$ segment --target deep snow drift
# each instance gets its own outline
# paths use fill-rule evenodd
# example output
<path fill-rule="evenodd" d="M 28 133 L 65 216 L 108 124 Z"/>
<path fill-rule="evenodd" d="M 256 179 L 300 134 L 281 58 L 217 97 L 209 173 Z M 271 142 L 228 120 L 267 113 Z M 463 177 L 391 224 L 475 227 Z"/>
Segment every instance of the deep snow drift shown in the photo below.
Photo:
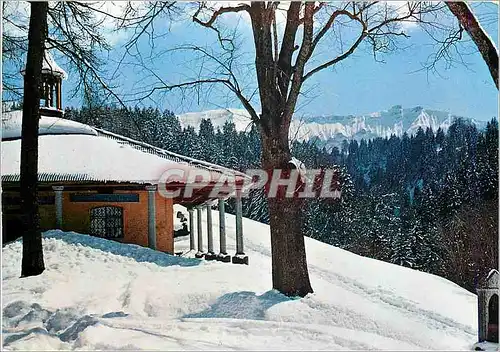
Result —
<path fill-rule="evenodd" d="M 22 244 L 18 241 L 3 247 L 3 343 L 6 350 L 25 349 L 166 349 L 261 350 L 380 349 L 403 350 L 430 349 L 469 350 L 476 340 L 477 312 L 475 295 L 442 278 L 367 258 L 306 238 L 307 255 L 314 294 L 302 299 L 289 299 L 272 290 L 269 227 L 244 218 L 245 249 L 250 261 L 249 266 L 196 260 L 189 252 L 183 257 L 171 256 L 134 245 L 126 245 L 84 235 L 54 231 L 46 233 L 43 241 L 45 254 L 46 270 L 41 276 L 19 279 Z M 233 215 L 227 215 L 228 249 L 233 255 L 235 244 L 235 221 Z M 175 251 L 189 249 L 187 238 L 176 238 Z M 214 234 L 218 234 L 218 214 L 215 210 L 213 216 Z"/>

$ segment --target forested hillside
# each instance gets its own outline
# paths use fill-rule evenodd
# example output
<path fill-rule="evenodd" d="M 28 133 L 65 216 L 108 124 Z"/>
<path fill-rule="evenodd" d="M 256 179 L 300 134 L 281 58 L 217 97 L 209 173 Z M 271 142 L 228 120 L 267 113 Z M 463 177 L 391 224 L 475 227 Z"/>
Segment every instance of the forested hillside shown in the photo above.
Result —
<path fill-rule="evenodd" d="M 357 141 L 344 141 L 341 147 L 329 150 L 317 146 L 312 140 L 292 143 L 292 154 L 310 168 L 341 168 L 343 177 L 341 202 L 326 202 L 320 199 L 306 199 L 303 204 L 305 217 L 305 235 L 362 255 L 410 267 L 443 276 L 474 292 L 477 280 L 498 262 L 498 124 L 496 118 L 489 122 L 485 130 L 478 130 L 476 126 L 466 120 L 456 119 L 446 132 L 420 129 L 413 135 Z M 258 131 L 253 128 L 238 133 L 232 123 L 227 123 L 221 128 L 214 129 L 210 120 L 202 120 L 198 133 L 191 125 L 183 129 L 174 113 L 155 109 L 123 109 L 107 107 L 103 108 L 67 109 L 64 117 L 140 140 L 171 151 L 243 171 L 260 166 L 260 143 Z M 268 217 L 264 192 L 257 191 L 243 201 L 244 216 L 266 223 Z M 228 211 L 233 211 L 230 203 Z"/>

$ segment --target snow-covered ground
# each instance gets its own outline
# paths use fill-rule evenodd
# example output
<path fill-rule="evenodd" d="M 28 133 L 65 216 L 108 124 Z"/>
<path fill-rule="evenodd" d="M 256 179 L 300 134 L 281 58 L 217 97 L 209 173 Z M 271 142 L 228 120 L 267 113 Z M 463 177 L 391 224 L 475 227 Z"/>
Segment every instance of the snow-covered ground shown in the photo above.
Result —
<path fill-rule="evenodd" d="M 133 245 L 126 245 L 84 235 L 51 231 L 43 235 L 46 271 L 38 277 L 20 278 L 21 243 L 17 241 L 2 248 L 3 293 L 3 342 L 5 350 L 101 349 L 248 350 L 355 350 L 376 349 L 399 350 L 470 350 L 476 341 L 477 312 L 475 295 L 442 278 L 367 258 L 306 238 L 307 253 L 312 284 L 315 293 L 301 299 L 290 299 L 272 290 L 269 227 L 244 218 L 245 252 L 249 255 L 250 266 L 193 259 L 193 252 L 179 258 Z M 235 242 L 235 218 L 227 215 L 228 249 L 234 254 Z M 187 238 L 176 238 L 175 251 L 189 249 Z M 218 213 L 213 211 L 214 233 L 218 235 Z"/>

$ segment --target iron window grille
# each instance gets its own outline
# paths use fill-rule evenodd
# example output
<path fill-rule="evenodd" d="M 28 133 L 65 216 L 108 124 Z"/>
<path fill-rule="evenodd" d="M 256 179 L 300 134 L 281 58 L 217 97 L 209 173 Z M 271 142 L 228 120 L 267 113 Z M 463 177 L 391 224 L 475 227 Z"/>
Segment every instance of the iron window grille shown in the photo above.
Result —
<path fill-rule="evenodd" d="M 90 233 L 95 236 L 105 238 L 109 238 L 114 239 L 123 238 L 124 233 L 123 228 L 123 210 L 121 207 L 111 206 L 105 206 L 103 207 L 98 207 L 91 209 L 90 218 Z"/>

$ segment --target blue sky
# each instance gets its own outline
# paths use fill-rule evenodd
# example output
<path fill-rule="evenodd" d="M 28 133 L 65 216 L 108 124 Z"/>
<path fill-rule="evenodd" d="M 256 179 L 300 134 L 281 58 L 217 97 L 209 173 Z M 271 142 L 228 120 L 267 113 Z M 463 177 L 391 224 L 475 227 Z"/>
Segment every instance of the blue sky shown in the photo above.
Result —
<path fill-rule="evenodd" d="M 449 111 L 454 114 L 485 120 L 498 116 L 498 92 L 492 80 L 486 65 L 478 52 L 465 56 L 466 66 L 460 65 L 450 68 L 445 68 L 444 62 L 438 65 L 438 74 L 421 69 L 423 64 L 436 49 L 430 46 L 430 38 L 419 28 L 410 28 L 408 33 L 412 36 L 403 42 L 408 47 L 395 53 L 381 56 L 385 63 L 376 62 L 369 50 L 359 50 L 353 55 L 334 68 L 323 71 L 314 76 L 305 88 L 308 92 L 307 96 L 300 99 L 297 114 L 316 115 L 331 114 L 340 115 L 368 113 L 387 109 L 394 105 L 402 105 L 406 107 L 422 106 L 428 108 Z M 199 64 L 191 53 L 173 54 L 159 54 L 180 44 L 192 43 L 206 45 L 214 42 L 213 34 L 189 22 L 172 26 L 165 36 L 155 42 L 154 59 L 150 60 L 148 67 L 163 79 L 171 82 L 178 82 L 195 73 Z M 164 93 L 156 95 L 151 100 L 143 101 L 143 105 L 170 109 L 176 113 L 199 111 L 224 107 L 241 107 L 235 99 L 222 90 L 217 89 L 207 98 L 205 94 L 197 95 L 194 91 L 181 95 L 177 92 Z M 114 83 L 119 85 L 118 92 L 130 92 L 145 82 L 152 82 L 150 74 L 137 67 L 125 66 L 120 69 L 119 74 Z M 478 16 L 488 15 L 489 21 L 482 24 L 498 44 L 497 20 L 498 5 L 493 4 L 475 5 Z M 252 43 L 248 26 L 240 23 L 243 59 L 249 66 L 238 66 L 240 73 L 252 75 L 251 67 L 252 57 Z M 121 53 L 119 39 L 107 59 L 109 70 L 113 70 Z M 139 43 L 139 50 L 145 55 L 151 51 L 149 42 L 144 40 Z M 71 99 L 66 97 L 65 106 L 79 106 L 82 100 L 78 96 Z M 74 85 L 74 79 L 70 78 L 65 87 L 66 92 Z M 132 57 L 125 60 L 132 63 Z M 157 30 L 166 30 L 166 26 Z M 466 50 L 466 43 L 461 47 Z"/>

